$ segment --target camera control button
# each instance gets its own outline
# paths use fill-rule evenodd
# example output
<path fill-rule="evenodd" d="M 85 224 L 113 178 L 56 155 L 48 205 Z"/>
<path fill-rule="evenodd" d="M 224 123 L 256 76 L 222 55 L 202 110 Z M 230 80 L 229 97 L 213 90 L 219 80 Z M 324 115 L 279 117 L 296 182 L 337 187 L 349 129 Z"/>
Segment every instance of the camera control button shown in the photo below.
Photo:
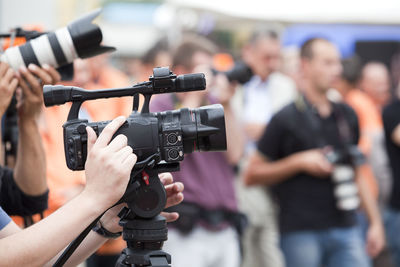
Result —
<path fill-rule="evenodd" d="M 85 134 L 86 132 L 86 124 L 80 124 L 77 128 L 78 133 L 81 134 Z"/>

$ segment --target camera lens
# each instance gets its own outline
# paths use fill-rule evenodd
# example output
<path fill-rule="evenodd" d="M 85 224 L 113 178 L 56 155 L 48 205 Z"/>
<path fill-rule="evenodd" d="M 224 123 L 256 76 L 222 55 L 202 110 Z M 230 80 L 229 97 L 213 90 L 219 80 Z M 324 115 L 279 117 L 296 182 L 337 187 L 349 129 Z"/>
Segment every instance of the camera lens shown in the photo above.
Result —
<path fill-rule="evenodd" d="M 72 63 L 75 58 L 88 58 L 103 53 L 116 50 L 115 48 L 102 46 L 100 44 L 102 40 L 102 34 L 100 28 L 90 22 L 102 11 L 99 9 L 71 23 L 66 27 L 59 29 L 54 32 L 47 33 L 29 41 L 21 46 L 11 47 L 4 52 L 0 57 L 0 61 L 7 62 L 12 68 L 16 70 L 23 66 L 27 67 L 30 63 L 40 66 L 47 64 L 56 68 L 62 66 Z"/>
<path fill-rule="evenodd" d="M 218 104 L 210 105 L 195 109 L 189 109 L 185 108 L 179 110 L 163 112 L 158 113 L 161 125 L 167 125 L 172 123 L 176 123 L 176 125 L 180 125 L 180 129 L 182 133 L 183 149 L 183 153 L 191 153 L 194 151 L 221 151 L 226 150 L 226 135 L 224 115 L 224 111 L 222 105 Z M 173 144 L 178 141 L 180 141 L 178 136 L 170 134 L 167 138 L 167 142 Z M 161 130 L 167 127 L 160 127 Z"/>

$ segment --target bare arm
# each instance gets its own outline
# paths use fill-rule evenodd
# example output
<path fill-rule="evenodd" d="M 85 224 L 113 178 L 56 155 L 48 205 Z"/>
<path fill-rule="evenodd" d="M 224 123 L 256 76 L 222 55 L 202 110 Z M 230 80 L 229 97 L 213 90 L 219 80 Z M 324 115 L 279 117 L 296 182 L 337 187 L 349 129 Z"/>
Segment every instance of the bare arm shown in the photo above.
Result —
<path fill-rule="evenodd" d="M 385 244 L 385 238 L 384 229 L 380 213 L 376 201 L 371 194 L 365 179 L 361 178 L 360 169 L 362 166 L 356 170 L 356 181 L 358 188 L 362 206 L 366 212 L 369 222 L 369 226 L 367 234 L 367 251 L 370 256 L 373 257 L 377 256 L 383 248 Z"/>
<path fill-rule="evenodd" d="M 400 124 L 396 126 L 391 135 L 392 140 L 396 145 L 400 146 Z"/>
<path fill-rule="evenodd" d="M 102 211 L 97 202 L 95 196 L 90 196 L 80 195 L 58 210 L 45 219 L 24 230 L 4 238 L 0 240 L 0 266 L 42 266 L 52 258 L 69 243 L 95 219 Z"/>
<path fill-rule="evenodd" d="M 248 166 L 247 166 L 244 173 L 244 180 L 247 185 L 255 185 L 259 184 L 266 185 L 272 185 L 285 180 L 294 175 L 298 173 L 301 169 L 295 156 L 293 155 L 277 161 L 270 161 L 264 156 L 257 151 L 249 158 Z"/>
<path fill-rule="evenodd" d="M 18 154 L 14 174 L 14 180 L 22 191 L 29 195 L 40 195 L 47 191 L 46 166 L 45 154 L 37 122 L 31 121 L 19 121 L 19 131 Z"/>
<path fill-rule="evenodd" d="M 110 142 L 113 135 L 124 122 L 124 118 L 119 117 L 107 125 L 97 139 L 93 129 L 88 128 L 88 158 L 85 165 L 86 179 L 86 185 L 83 192 L 47 218 L 24 230 L 14 234 L 6 236 L 7 232 L 0 231 L 0 244 L 0 266 L 42 266 L 57 254 L 97 217 L 105 210 L 119 200 L 125 191 L 130 176 L 130 172 L 136 161 L 136 156 L 132 153 L 132 149 L 127 144 L 127 138 L 120 134 Z M 6 228 L 13 227 L 11 222 Z"/>
<path fill-rule="evenodd" d="M 332 170 L 332 166 L 326 159 L 320 150 L 316 149 L 296 153 L 276 161 L 271 161 L 257 151 L 251 156 L 247 167 L 244 173 L 244 180 L 247 185 L 253 185 L 257 184 L 272 185 L 283 181 L 301 172 L 306 172 L 317 177 L 326 177 Z"/>
<path fill-rule="evenodd" d="M 18 80 L 15 76 L 15 72 L 5 63 L 4 62 L 0 62 L 0 114 L 0 118 L 2 118 L 7 109 L 11 101 L 13 95 L 16 89 L 18 84 Z M 0 142 L 0 163 L 3 164 L 4 162 L 4 158 L 3 147 L 1 141 Z M 1 124 L 0 126 L 0 134 L 1 132 Z"/>
<path fill-rule="evenodd" d="M 245 130 L 246 134 L 250 139 L 254 141 L 258 141 L 262 135 L 264 131 L 266 126 L 265 124 L 255 123 L 246 123 L 245 126 Z"/>
<path fill-rule="evenodd" d="M 43 104 L 42 84 L 52 84 L 58 81 L 60 77 L 56 70 L 50 67 L 40 68 L 31 64 L 29 70 L 25 68 L 21 68 L 19 76 L 19 84 L 20 88 L 17 92 L 18 103 L 17 105 L 19 118 L 18 122 L 19 126 L 19 130 L 18 153 L 15 166 L 14 177 L 15 181 L 22 191 L 29 195 L 39 195 L 44 193 L 47 189 L 45 153 L 39 131 L 38 120 Z"/>

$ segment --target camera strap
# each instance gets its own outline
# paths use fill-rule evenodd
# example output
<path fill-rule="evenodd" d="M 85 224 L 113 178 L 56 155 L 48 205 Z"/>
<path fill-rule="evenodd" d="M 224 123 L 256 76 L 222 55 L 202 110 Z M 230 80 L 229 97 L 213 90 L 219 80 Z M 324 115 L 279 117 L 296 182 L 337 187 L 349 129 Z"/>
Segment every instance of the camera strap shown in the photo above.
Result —
<path fill-rule="evenodd" d="M 323 131 L 323 127 L 321 121 L 318 117 L 318 111 L 307 100 L 301 93 L 296 100 L 295 104 L 297 108 L 304 116 L 303 116 L 310 129 L 313 134 L 314 139 L 317 147 L 321 148 L 328 145 L 328 144 Z M 352 136 L 349 123 L 346 119 L 341 106 L 340 105 L 330 101 L 332 109 L 332 113 L 335 119 L 338 129 L 341 146 L 346 146 L 352 144 Z"/>

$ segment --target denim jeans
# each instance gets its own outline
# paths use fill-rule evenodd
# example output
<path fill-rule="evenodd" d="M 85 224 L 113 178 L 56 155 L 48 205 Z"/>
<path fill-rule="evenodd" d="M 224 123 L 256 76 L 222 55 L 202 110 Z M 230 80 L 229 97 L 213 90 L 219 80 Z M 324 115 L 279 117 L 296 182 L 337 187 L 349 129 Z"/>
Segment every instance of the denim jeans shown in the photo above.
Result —
<path fill-rule="evenodd" d="M 361 232 L 359 227 L 351 227 L 347 228 L 332 228 L 327 230 L 311 231 L 301 231 L 281 234 L 281 246 L 286 262 L 286 267 L 369 267 L 370 265 Z"/>
<path fill-rule="evenodd" d="M 385 210 L 384 215 L 384 219 L 385 225 L 386 235 L 388 246 L 394 261 L 396 267 L 400 267 L 400 215 L 400 211 L 397 211 L 389 208 Z"/>

